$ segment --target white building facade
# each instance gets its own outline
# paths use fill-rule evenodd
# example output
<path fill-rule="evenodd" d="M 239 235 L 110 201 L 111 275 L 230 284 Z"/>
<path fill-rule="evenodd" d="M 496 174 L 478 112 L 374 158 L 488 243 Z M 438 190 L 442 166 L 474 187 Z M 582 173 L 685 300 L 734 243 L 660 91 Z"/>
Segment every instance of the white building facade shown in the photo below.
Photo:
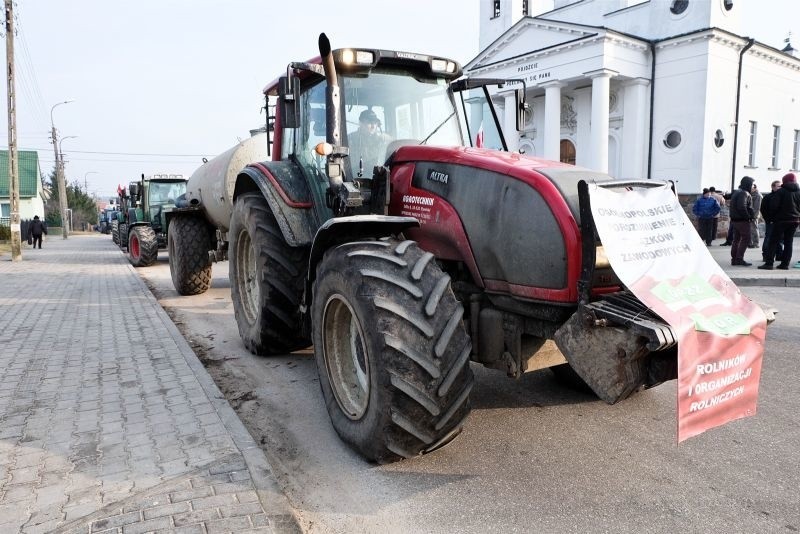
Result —
<path fill-rule="evenodd" d="M 481 0 L 481 51 L 464 69 L 470 78 L 524 79 L 531 109 L 519 134 L 514 127 L 514 83 L 493 91 L 492 99 L 504 109 L 504 132 L 509 149 L 607 172 L 619 179 L 667 179 L 676 181 L 679 194 L 695 194 L 712 185 L 721 191 L 736 188 L 742 176 L 753 176 L 762 191 L 768 191 L 770 182 L 800 167 L 800 58 L 740 35 L 739 0 Z"/>

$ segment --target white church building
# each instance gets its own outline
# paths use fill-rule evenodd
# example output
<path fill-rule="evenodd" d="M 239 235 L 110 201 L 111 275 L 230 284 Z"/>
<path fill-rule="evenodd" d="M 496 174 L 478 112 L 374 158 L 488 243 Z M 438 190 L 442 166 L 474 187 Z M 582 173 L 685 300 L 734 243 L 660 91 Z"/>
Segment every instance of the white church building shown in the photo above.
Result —
<path fill-rule="evenodd" d="M 740 0 L 481 0 L 480 53 L 464 67 L 467 76 L 477 78 L 524 79 L 530 111 L 519 134 L 514 127 L 514 84 L 493 92 L 492 98 L 504 108 L 504 133 L 509 149 L 606 172 L 619 179 L 666 179 L 675 180 L 679 194 L 694 195 L 712 185 L 721 191 L 736 189 L 742 176 L 753 176 L 761 191 L 769 191 L 769 183 L 800 167 L 800 62 L 789 45 L 782 51 L 741 35 Z"/>

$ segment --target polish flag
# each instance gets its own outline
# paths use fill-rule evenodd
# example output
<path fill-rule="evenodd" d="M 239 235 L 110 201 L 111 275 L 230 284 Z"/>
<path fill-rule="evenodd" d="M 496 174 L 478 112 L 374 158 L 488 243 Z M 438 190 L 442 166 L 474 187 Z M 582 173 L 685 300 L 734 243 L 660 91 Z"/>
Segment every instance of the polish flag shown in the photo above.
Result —
<path fill-rule="evenodd" d="M 475 147 L 480 148 L 484 147 L 484 137 L 483 120 L 480 124 L 480 126 L 476 136 Z"/>

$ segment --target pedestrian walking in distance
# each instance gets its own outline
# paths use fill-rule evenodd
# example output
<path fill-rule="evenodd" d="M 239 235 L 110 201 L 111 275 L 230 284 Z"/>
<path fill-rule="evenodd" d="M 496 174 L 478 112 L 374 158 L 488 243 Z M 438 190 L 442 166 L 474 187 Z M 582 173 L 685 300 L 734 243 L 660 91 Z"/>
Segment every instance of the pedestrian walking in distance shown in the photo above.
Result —
<path fill-rule="evenodd" d="M 37 242 L 38 244 L 38 248 L 41 249 L 42 247 L 42 236 L 47 234 L 47 229 L 45 223 L 41 221 L 38 215 L 36 215 L 31 223 L 29 227 L 29 235 L 33 248 L 37 248 Z"/>
<path fill-rule="evenodd" d="M 693 213 L 698 219 L 698 232 L 701 238 L 707 245 L 711 245 L 713 238 L 714 217 L 718 215 L 720 211 L 720 206 L 716 199 L 712 197 L 709 188 L 704 188 L 701 197 L 698 197 L 693 207 Z"/>
<path fill-rule="evenodd" d="M 746 176 L 741 179 L 739 188 L 732 193 L 730 200 L 730 216 L 733 227 L 733 236 L 731 248 L 731 264 L 735 266 L 750 266 L 752 264 L 744 260 L 744 255 L 746 250 L 750 243 L 750 222 L 755 219 L 755 213 L 752 204 L 752 198 L 750 192 L 753 188 L 754 180 L 752 177 Z"/>
<path fill-rule="evenodd" d="M 782 186 L 773 194 L 777 198 L 771 203 L 771 207 L 775 209 L 773 216 L 774 225 L 771 233 L 767 251 L 766 262 L 757 268 L 769 270 L 774 268 L 772 258 L 780 259 L 780 263 L 776 268 L 788 271 L 791 260 L 794 235 L 800 223 L 800 190 L 795 173 L 788 173 L 782 179 Z M 776 257 L 777 241 L 783 241 L 783 250 L 780 257 Z"/>

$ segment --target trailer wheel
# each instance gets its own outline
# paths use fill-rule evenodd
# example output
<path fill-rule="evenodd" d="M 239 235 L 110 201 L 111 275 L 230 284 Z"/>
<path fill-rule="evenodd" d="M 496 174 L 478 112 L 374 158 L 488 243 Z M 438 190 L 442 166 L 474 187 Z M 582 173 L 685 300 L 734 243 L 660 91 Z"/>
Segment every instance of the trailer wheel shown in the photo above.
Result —
<path fill-rule="evenodd" d="M 328 251 L 318 266 L 312 308 L 315 355 L 324 400 L 334 428 L 342 439 L 369 460 L 384 463 L 429 452 L 447 443 L 459 433 L 470 409 L 469 395 L 474 380 L 469 364 L 471 344 L 462 322 L 463 309 L 450 288 L 450 279 L 432 260 L 432 255 L 419 249 L 413 241 L 383 240 L 345 244 Z"/>
<path fill-rule="evenodd" d="M 118 226 L 118 244 L 122 249 L 126 249 L 128 246 L 129 236 L 128 231 L 128 227 L 127 223 L 120 222 Z"/>
<path fill-rule="evenodd" d="M 156 262 L 158 253 L 158 243 L 157 238 L 152 228 L 148 226 L 135 226 L 130 233 L 128 246 L 129 252 L 129 260 L 134 267 L 144 267 L 152 265 Z"/>
<path fill-rule="evenodd" d="M 111 224 L 111 229 L 112 239 L 113 243 L 118 245 L 119 243 L 119 223 L 117 220 L 113 220 Z"/>
<path fill-rule="evenodd" d="M 210 288 L 211 284 L 212 265 L 209 256 L 211 245 L 206 222 L 201 218 L 193 216 L 175 216 L 170 224 L 167 237 L 170 272 L 174 287 L 180 295 L 195 295 L 204 293 Z"/>
<path fill-rule="evenodd" d="M 237 198 L 232 214 L 229 235 L 229 274 L 234 312 L 241 339 L 246 347 L 254 354 L 265 355 L 284 354 L 309 345 L 311 341 L 301 332 L 300 304 L 304 286 L 309 254 L 308 247 L 291 247 L 286 241 L 266 201 L 260 193 L 247 193 Z"/>

